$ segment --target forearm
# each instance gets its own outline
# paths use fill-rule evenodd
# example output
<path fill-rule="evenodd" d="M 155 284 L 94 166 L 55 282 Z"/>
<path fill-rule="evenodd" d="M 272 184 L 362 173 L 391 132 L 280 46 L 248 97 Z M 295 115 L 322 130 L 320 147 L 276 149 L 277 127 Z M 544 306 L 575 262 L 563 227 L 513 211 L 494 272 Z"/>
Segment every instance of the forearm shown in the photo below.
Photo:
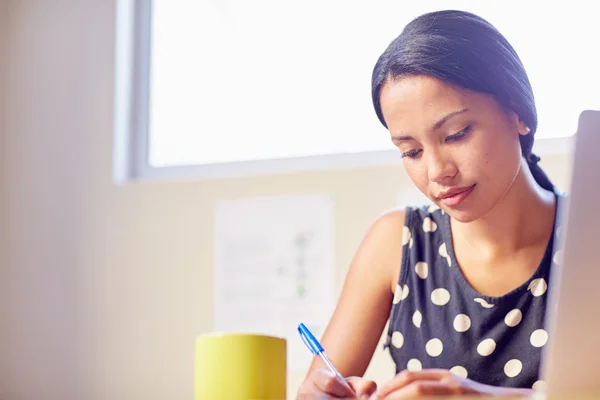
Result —
<path fill-rule="evenodd" d="M 485 385 L 484 393 L 492 396 L 505 397 L 513 397 L 530 398 L 534 398 L 538 392 L 532 389 L 516 388 L 497 387 L 495 386 Z"/>

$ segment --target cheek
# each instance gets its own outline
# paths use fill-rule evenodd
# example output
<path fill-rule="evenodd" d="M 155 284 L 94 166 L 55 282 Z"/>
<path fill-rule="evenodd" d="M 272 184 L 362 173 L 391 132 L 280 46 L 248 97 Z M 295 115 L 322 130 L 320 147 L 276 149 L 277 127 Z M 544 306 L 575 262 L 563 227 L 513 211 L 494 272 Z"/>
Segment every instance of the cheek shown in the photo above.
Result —
<path fill-rule="evenodd" d="M 403 163 L 405 171 L 410 179 L 417 188 L 423 193 L 427 194 L 427 190 L 429 183 L 428 175 L 427 170 L 422 162 L 414 162 L 411 160 L 404 160 Z"/>
<path fill-rule="evenodd" d="M 498 184 L 503 185 L 508 181 L 512 181 L 519 168 L 521 159 L 519 142 L 518 144 L 518 138 L 504 137 L 500 133 L 495 137 L 498 139 L 483 142 L 479 148 L 477 160 L 470 159 L 472 164 L 469 168 L 476 168 L 479 174 L 484 175 Z"/>

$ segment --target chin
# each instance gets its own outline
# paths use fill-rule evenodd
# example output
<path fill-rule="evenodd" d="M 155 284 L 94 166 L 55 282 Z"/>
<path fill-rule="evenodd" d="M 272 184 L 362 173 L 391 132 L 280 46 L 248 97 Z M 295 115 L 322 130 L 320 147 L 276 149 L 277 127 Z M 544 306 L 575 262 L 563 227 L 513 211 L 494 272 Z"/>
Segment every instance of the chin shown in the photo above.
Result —
<path fill-rule="evenodd" d="M 437 202 L 438 206 L 444 210 L 447 214 L 457 221 L 463 223 L 469 223 L 477 220 L 481 218 L 486 214 L 485 203 L 488 199 L 480 197 L 480 192 L 477 187 L 476 187 L 463 202 L 453 207 L 441 204 L 441 202 Z"/>
<path fill-rule="evenodd" d="M 463 212 L 455 210 L 449 210 L 451 211 L 446 210 L 447 213 L 454 219 L 459 222 L 464 223 L 468 223 L 472 222 L 476 220 L 480 217 L 478 214 L 476 214 L 469 212 Z"/>
<path fill-rule="evenodd" d="M 469 223 L 474 221 L 482 217 L 481 212 L 472 208 L 466 208 L 463 210 L 452 208 L 442 207 L 447 214 L 457 221 L 463 223 Z"/>

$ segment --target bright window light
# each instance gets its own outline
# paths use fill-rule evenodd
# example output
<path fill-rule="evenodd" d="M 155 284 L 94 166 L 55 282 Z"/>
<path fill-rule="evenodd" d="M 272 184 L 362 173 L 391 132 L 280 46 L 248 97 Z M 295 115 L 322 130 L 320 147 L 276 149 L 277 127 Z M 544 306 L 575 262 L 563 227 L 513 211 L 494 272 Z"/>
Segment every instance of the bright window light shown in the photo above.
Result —
<path fill-rule="evenodd" d="M 456 1 L 407 2 L 403 1 L 342 1 L 154 0 L 152 10 L 149 130 L 149 164 L 154 167 L 192 165 L 361 152 L 394 149 L 388 135 L 376 118 L 370 98 L 371 73 L 378 56 L 410 20 L 425 12 L 451 8 L 474 12 L 490 21 L 505 35 L 519 54 L 528 72 L 536 96 L 539 118 L 538 138 L 564 137 L 574 133 L 579 113 L 584 109 L 600 109 L 600 54 L 597 50 L 600 31 L 594 2 Z"/>

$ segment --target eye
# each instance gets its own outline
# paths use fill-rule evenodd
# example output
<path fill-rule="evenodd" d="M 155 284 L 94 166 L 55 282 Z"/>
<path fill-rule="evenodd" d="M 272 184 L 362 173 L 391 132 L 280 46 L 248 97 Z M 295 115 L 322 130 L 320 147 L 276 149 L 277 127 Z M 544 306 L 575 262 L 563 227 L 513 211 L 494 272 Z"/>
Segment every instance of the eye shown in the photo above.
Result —
<path fill-rule="evenodd" d="M 445 140 L 447 142 L 457 141 L 463 138 L 469 133 L 471 129 L 471 125 L 466 126 L 464 129 L 457 133 L 447 137 Z"/>
<path fill-rule="evenodd" d="M 417 149 L 402 153 L 401 156 L 403 158 L 407 157 L 410 158 L 415 158 L 420 154 L 421 150 L 420 149 Z"/>

